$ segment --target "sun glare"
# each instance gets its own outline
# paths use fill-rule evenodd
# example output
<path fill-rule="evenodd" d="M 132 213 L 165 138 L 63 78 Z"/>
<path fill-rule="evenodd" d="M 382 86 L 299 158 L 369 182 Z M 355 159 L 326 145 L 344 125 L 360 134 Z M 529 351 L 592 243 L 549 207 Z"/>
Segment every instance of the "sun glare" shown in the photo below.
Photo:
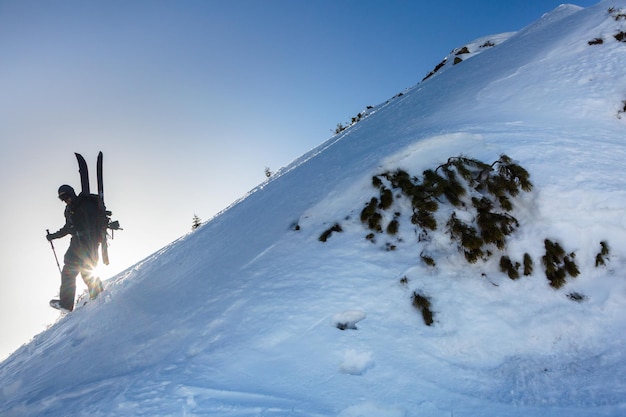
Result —
<path fill-rule="evenodd" d="M 90 277 L 97 278 L 95 277 L 102 279 L 102 275 L 104 272 L 104 264 L 103 266 L 101 262 L 97 262 L 99 263 L 93 268 L 89 271 L 90 275 Z"/>

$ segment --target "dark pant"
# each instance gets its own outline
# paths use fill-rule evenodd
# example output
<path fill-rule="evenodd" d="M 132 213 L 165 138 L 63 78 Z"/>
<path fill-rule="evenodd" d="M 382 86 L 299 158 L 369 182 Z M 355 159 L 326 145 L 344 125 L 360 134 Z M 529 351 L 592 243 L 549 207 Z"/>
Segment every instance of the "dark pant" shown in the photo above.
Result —
<path fill-rule="evenodd" d="M 83 280 L 88 287 L 91 295 L 96 291 L 95 295 L 101 290 L 101 283 L 99 278 L 93 274 L 98 261 L 98 240 L 87 237 L 74 237 L 71 238 L 69 247 L 64 257 L 64 265 L 61 276 L 62 275 L 60 291 L 60 303 L 62 307 L 68 310 L 73 311 L 76 288 L 76 276 L 80 273 Z"/>

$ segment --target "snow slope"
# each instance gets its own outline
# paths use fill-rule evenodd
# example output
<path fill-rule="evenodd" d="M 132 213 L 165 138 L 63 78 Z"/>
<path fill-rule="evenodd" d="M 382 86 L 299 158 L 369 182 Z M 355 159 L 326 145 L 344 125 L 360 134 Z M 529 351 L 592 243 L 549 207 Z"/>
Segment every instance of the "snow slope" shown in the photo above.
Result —
<path fill-rule="evenodd" d="M 342 417 L 451 416 L 621 416 L 626 414 L 626 316 L 626 232 L 626 118 L 623 114 L 626 97 L 626 44 L 613 36 L 626 30 L 626 0 L 610 0 L 586 9 L 565 4 L 519 32 L 483 38 L 469 44 L 461 63 L 453 64 L 457 49 L 436 73 L 402 94 L 365 112 L 368 116 L 300 158 L 197 230 L 106 282 L 105 295 L 67 315 L 0 364 L 0 416 L 338 416 Z M 535 261 L 533 274 L 513 281 L 500 271 L 497 257 L 469 265 L 442 225 L 428 240 L 420 240 L 405 200 L 396 199 L 390 213 L 401 213 L 398 235 L 378 234 L 373 243 L 359 217 L 362 208 L 378 192 L 372 185 L 372 176 L 401 168 L 415 175 L 446 162 L 449 157 L 463 155 L 490 163 L 506 153 L 530 173 L 534 188 L 515 199 L 513 214 L 521 224 L 508 241 L 506 253 L 517 260 L 528 252 Z M 559 290 L 550 287 L 541 265 L 544 238 L 559 242 L 568 253 L 573 252 L 581 274 Z M 427 327 L 410 301 L 414 291 L 429 295 L 436 322 Z M 605 266 L 594 266 L 601 240 L 611 247 Z M 318 237 L 336 223 L 342 228 L 322 243 Z M 420 252 L 434 256 L 435 268 L 421 261 Z M 572 301 L 571 294 L 584 296 L 581 302 Z M 472 216 L 458 208 L 458 216 Z M 599 37 L 602 44 L 588 44 Z"/>

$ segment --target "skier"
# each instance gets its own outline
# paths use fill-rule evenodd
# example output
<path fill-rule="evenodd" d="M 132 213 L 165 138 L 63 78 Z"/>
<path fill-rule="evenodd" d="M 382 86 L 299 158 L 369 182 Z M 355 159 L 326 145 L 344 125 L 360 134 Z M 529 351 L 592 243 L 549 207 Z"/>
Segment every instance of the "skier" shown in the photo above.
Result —
<path fill-rule="evenodd" d="M 101 238 L 101 232 L 99 228 L 99 210 L 97 196 L 83 193 L 77 196 L 73 188 L 68 185 L 62 185 L 58 190 L 58 196 L 60 200 L 66 203 L 65 214 L 66 223 L 60 230 L 46 236 L 48 241 L 63 237 L 69 234 L 72 235 L 69 247 L 64 257 L 64 264 L 61 275 L 60 299 L 49 301 L 52 307 L 69 311 L 73 311 L 76 288 L 76 277 L 79 272 L 89 291 L 90 299 L 95 299 L 103 288 L 100 278 L 94 275 L 95 269 L 98 262 L 98 248 Z"/>

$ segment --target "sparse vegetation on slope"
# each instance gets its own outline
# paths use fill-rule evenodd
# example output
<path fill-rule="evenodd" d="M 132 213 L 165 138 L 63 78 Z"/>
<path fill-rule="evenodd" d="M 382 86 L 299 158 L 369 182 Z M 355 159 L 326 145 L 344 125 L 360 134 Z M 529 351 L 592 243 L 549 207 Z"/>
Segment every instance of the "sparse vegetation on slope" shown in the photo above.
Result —
<path fill-rule="evenodd" d="M 385 251 L 396 250 L 396 244 L 405 243 L 399 235 L 403 224 L 409 222 L 422 249 L 418 259 L 428 267 L 435 268 L 438 261 L 424 250 L 434 238 L 439 239 L 446 234 L 468 263 L 487 262 L 493 255 L 499 254 L 499 270 L 513 280 L 533 275 L 533 258 L 525 252 L 522 259 L 515 259 L 507 253 L 507 240 L 521 225 L 514 216 L 515 200 L 523 192 L 530 192 L 533 188 L 529 172 L 506 155 L 501 155 L 499 159 L 490 164 L 464 156 L 451 157 L 444 163 L 433 169 L 424 170 L 420 178 L 404 170 L 386 171 L 372 177 L 371 185 L 378 191 L 360 210 L 360 222 L 367 229 L 366 240 L 378 245 L 378 236 Z M 575 252 L 566 253 L 559 242 L 548 239 L 544 239 L 545 254 L 541 259 L 546 277 L 551 287 L 558 289 L 565 285 L 568 277 L 577 277 L 580 272 L 575 260 Z M 418 292 L 413 293 L 413 305 L 421 311 L 427 326 L 434 323 L 430 309 L 430 300 Z M 609 250 L 607 243 L 603 241 L 599 252 L 596 256 L 596 266 L 603 266 L 608 259 Z M 343 230 L 338 223 L 321 235 L 319 240 L 325 242 L 333 232 Z M 405 277 L 402 285 L 409 285 Z M 573 300 L 580 301 L 577 297 L 568 297 Z"/>
<path fill-rule="evenodd" d="M 474 221 L 469 223 L 462 220 L 454 210 L 445 225 L 452 240 L 458 243 L 467 260 L 472 263 L 489 257 L 492 253 L 491 246 L 504 250 L 506 237 L 512 233 L 519 225 L 516 219 L 508 213 L 512 210 L 511 198 L 517 196 L 521 190 L 529 191 L 533 188 L 527 171 L 515 163 L 506 155 L 502 155 L 499 160 L 490 165 L 477 160 L 461 156 L 449 158 L 447 162 L 433 169 L 425 170 L 422 175 L 422 179 L 412 176 L 404 170 L 384 173 L 373 177 L 372 183 L 380 192 L 379 198 L 373 196 L 361 212 L 361 220 L 373 233 L 381 233 L 386 229 L 390 235 L 395 235 L 400 225 L 400 213 L 396 212 L 389 224 L 385 227 L 383 212 L 392 206 L 394 191 L 401 197 L 410 200 L 412 206 L 411 223 L 420 229 L 419 234 L 424 237 L 439 227 L 435 214 L 444 201 L 461 211 L 472 213 Z"/>
<path fill-rule="evenodd" d="M 607 11 L 610 17 L 611 18 L 618 22 L 622 20 L 626 20 L 626 12 L 622 9 L 617 9 L 611 6 Z M 614 39 L 620 42 L 626 42 L 626 32 L 621 30 L 613 35 Z M 601 45 L 605 43 L 603 37 L 597 37 L 587 42 L 590 45 Z"/>

